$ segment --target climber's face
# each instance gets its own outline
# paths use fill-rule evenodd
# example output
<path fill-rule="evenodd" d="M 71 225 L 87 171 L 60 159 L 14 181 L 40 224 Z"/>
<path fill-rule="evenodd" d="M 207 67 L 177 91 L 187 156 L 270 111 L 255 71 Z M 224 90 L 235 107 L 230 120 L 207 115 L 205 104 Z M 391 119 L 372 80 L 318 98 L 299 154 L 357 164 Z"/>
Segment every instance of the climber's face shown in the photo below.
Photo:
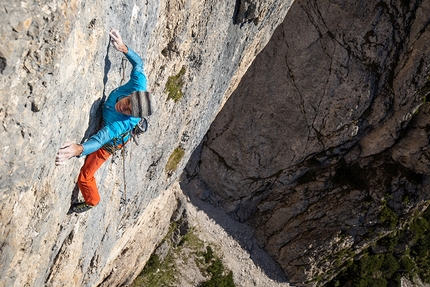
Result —
<path fill-rule="evenodd" d="M 125 115 L 131 116 L 132 112 L 132 108 L 130 96 L 126 96 L 120 100 L 115 104 L 115 109 L 116 111 Z"/>

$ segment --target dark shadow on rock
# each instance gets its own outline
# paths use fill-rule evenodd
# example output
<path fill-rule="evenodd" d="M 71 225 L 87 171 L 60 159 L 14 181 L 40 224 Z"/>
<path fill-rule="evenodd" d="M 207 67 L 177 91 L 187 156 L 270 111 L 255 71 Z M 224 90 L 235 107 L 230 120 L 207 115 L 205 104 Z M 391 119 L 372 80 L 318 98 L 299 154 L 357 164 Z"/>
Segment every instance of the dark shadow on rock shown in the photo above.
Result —
<path fill-rule="evenodd" d="M 108 42 L 106 53 L 104 61 L 104 69 L 103 86 L 102 97 L 94 102 L 91 107 L 90 112 L 88 127 L 81 141 L 81 143 L 85 142 L 90 137 L 94 134 L 101 128 L 103 123 L 102 118 L 102 108 L 104 103 L 106 99 L 106 86 L 108 79 L 108 75 L 111 68 L 111 62 L 109 58 L 109 54 L 110 42 Z M 71 199 L 71 204 L 78 202 L 79 188 L 77 184 L 76 184 L 72 192 Z"/>
<path fill-rule="evenodd" d="M 108 79 L 108 74 L 111 67 L 111 62 L 109 58 L 109 55 L 110 41 L 109 41 L 107 46 L 105 58 L 104 75 L 103 80 L 103 84 L 104 86 L 103 91 L 102 102 L 104 102 L 106 98 L 106 86 Z"/>
<path fill-rule="evenodd" d="M 238 19 L 239 9 L 241 4 L 241 0 L 236 0 L 235 2 L 235 6 L 234 13 L 232 19 L 233 17 L 233 24 L 240 24 L 239 20 Z"/>
<path fill-rule="evenodd" d="M 258 246 L 256 238 L 254 236 L 254 228 L 246 223 L 242 223 L 234 219 L 230 216 L 220 207 L 210 201 L 210 191 L 205 188 L 204 184 L 197 177 L 200 161 L 200 156 L 202 144 L 200 144 L 193 153 L 181 177 L 180 185 L 184 193 L 189 199 L 194 206 L 203 211 L 226 231 L 231 236 L 249 253 L 250 257 L 257 266 L 265 273 L 268 278 L 281 283 L 285 283 L 289 281 L 282 269 L 268 253 Z"/>
<path fill-rule="evenodd" d="M 88 127 L 80 143 L 86 142 L 85 141 L 94 134 L 101 128 L 103 123 L 102 118 L 102 108 L 107 96 L 106 95 L 106 86 L 108 79 L 108 75 L 111 68 L 111 62 L 109 58 L 109 54 L 110 42 L 108 42 L 106 53 L 104 61 L 104 69 L 103 86 L 102 97 L 94 102 L 91 107 L 90 112 Z"/>
<path fill-rule="evenodd" d="M 2 57 L 1 55 L 0 58 L 0 73 L 3 74 L 3 72 L 7 66 L 7 63 L 6 58 Z"/>
<path fill-rule="evenodd" d="M 76 203 L 80 200 L 78 200 L 79 192 L 79 188 L 77 184 L 76 184 L 72 192 L 71 198 L 70 205 L 74 204 L 72 203 Z M 68 215 L 75 213 L 71 210 L 71 206 L 70 207 L 70 208 L 67 213 L 67 215 Z"/>
<path fill-rule="evenodd" d="M 71 197 L 71 204 L 78 202 L 79 190 L 79 188 L 77 184 L 76 184 L 73 190 Z"/>

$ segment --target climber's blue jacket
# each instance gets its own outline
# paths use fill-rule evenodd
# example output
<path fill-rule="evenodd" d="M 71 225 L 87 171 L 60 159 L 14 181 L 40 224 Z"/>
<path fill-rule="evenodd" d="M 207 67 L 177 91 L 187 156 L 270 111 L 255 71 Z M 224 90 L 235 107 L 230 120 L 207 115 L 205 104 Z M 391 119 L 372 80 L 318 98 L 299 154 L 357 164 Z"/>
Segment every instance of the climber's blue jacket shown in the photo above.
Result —
<path fill-rule="evenodd" d="M 89 138 L 86 142 L 82 144 L 84 150 L 82 155 L 87 155 L 96 151 L 102 147 L 105 143 L 116 145 L 122 144 L 122 141 L 127 142 L 130 136 L 127 132 L 132 130 L 136 124 L 140 121 L 140 118 L 133 117 L 122 114 L 115 110 L 115 104 L 119 100 L 135 91 L 146 91 L 147 85 L 147 80 L 142 68 L 144 68 L 142 59 L 132 49 L 128 48 L 128 53 L 124 55 L 129 60 L 133 67 L 130 76 L 130 80 L 124 85 L 117 88 L 111 92 L 103 107 L 103 119 L 104 127 L 94 135 Z M 123 133 L 127 133 L 122 140 L 122 138 Z M 114 141 L 117 137 L 119 139 Z"/>

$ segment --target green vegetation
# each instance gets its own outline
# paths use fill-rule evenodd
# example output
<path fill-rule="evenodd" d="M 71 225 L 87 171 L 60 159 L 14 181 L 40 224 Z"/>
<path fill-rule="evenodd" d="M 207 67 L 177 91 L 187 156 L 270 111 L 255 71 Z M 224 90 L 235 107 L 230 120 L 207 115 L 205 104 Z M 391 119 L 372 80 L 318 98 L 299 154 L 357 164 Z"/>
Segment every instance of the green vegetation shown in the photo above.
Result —
<path fill-rule="evenodd" d="M 350 259 L 351 257 L 352 259 L 355 254 L 349 250 L 345 249 L 341 249 L 336 255 L 335 253 L 336 263 L 337 267 L 339 267 L 341 266 L 343 261 L 347 258 Z"/>
<path fill-rule="evenodd" d="M 203 241 L 198 238 L 194 230 L 195 229 L 192 229 L 184 235 L 181 239 L 178 245 L 179 246 L 184 246 L 184 245 L 188 247 L 192 250 L 200 250 L 204 248 L 204 244 Z"/>
<path fill-rule="evenodd" d="M 177 270 L 174 261 L 175 255 L 170 249 L 167 255 L 162 262 L 157 254 L 152 254 L 141 273 L 137 277 L 130 286 L 133 287 L 148 287 L 171 286 L 177 286 L 177 280 L 174 274 L 177 274 Z M 172 223 L 166 236 L 164 240 L 168 240 L 171 236 L 174 231 L 177 227 L 177 223 Z"/>
<path fill-rule="evenodd" d="M 367 249 L 359 260 L 349 262 L 346 268 L 335 277 L 335 278 L 325 285 L 326 287 L 349 286 L 359 287 L 372 286 L 379 287 L 396 286 L 400 286 L 400 278 L 404 276 L 411 279 L 418 275 L 425 283 L 430 283 L 430 207 L 422 215 L 418 216 L 405 228 L 381 239 L 375 244 L 378 246 L 383 246 L 387 251 L 379 255 L 372 252 L 372 248 Z M 381 217 L 391 224 L 398 220 L 396 215 L 395 220 L 391 210 L 386 206 L 382 208 Z M 407 245 L 411 248 L 405 248 L 403 252 L 398 251 L 398 247 Z"/>
<path fill-rule="evenodd" d="M 386 201 L 384 201 L 382 207 L 381 212 L 379 218 L 383 223 L 388 223 L 390 229 L 395 229 L 395 228 L 397 225 L 398 221 L 398 217 L 396 213 L 391 209 L 387 206 Z"/>
<path fill-rule="evenodd" d="M 200 287 L 233 287 L 235 286 L 232 275 L 233 275 L 231 270 L 227 275 L 223 265 L 220 258 L 216 257 L 211 247 L 207 245 L 206 252 L 203 253 L 204 264 L 198 260 L 196 262 L 199 266 L 203 274 L 212 276 L 209 280 L 202 283 Z"/>
<path fill-rule="evenodd" d="M 172 153 L 169 158 L 165 168 L 165 171 L 168 173 L 172 172 L 176 170 L 179 163 L 183 157 L 185 153 L 185 150 L 180 147 L 177 147 Z"/>
<path fill-rule="evenodd" d="M 184 262 L 189 266 L 193 265 L 196 266 L 195 270 L 199 270 L 201 274 L 210 279 L 203 282 L 199 282 L 198 286 L 205 287 L 235 287 L 232 271 L 226 270 L 221 260 L 211 246 L 205 246 L 204 242 L 198 238 L 194 229 L 190 229 L 190 231 L 181 238 L 177 246 L 171 246 L 168 254 L 165 259 L 161 262 L 158 256 L 153 253 L 141 273 L 132 284 L 131 287 L 156 287 L 163 286 L 168 287 L 179 286 L 179 281 L 177 277 L 180 271 L 177 264 L 179 259 Z M 179 230 L 178 224 L 173 223 L 170 228 L 164 240 L 173 244 L 171 241 L 172 235 Z M 189 269 L 192 270 L 191 266 Z"/>
<path fill-rule="evenodd" d="M 422 88 L 420 88 L 417 92 L 417 93 L 422 99 L 424 103 L 429 103 L 430 101 L 430 74 L 428 74 L 427 77 L 427 81 Z M 421 65 L 423 63 L 420 63 L 420 67 Z"/>
<path fill-rule="evenodd" d="M 169 250 L 169 253 L 161 263 L 158 255 L 152 254 L 150 258 L 146 264 L 143 270 L 135 280 L 130 287 L 139 287 L 143 286 L 148 287 L 171 286 L 176 286 L 177 281 L 174 274 L 177 274 L 177 271 L 173 261 L 173 255 Z"/>
<path fill-rule="evenodd" d="M 410 254 L 417 266 L 416 270 L 421 279 L 426 283 L 430 283 L 430 207 L 425 212 L 422 217 L 416 218 L 412 223 L 410 227 L 410 231 L 414 234 L 413 241 L 413 246 L 411 247 Z"/>
<path fill-rule="evenodd" d="M 176 102 L 180 100 L 183 96 L 182 88 L 184 84 L 183 77 L 186 71 L 186 67 L 182 67 L 180 71 L 177 75 L 171 76 L 168 79 L 166 83 L 164 92 L 168 94 L 168 99 L 172 99 Z"/>

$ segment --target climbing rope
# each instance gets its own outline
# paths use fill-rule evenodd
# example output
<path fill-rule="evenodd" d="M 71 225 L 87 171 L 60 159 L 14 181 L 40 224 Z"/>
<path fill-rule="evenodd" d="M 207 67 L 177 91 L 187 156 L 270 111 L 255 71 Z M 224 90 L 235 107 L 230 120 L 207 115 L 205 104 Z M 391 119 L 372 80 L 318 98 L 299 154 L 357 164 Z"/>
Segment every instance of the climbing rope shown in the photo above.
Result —
<path fill-rule="evenodd" d="M 127 207 L 127 191 L 126 178 L 126 174 L 125 167 L 126 169 L 125 162 L 125 150 L 124 141 L 124 137 L 123 135 L 122 140 L 123 144 L 121 152 L 123 160 L 123 175 L 124 193 L 125 209 L 124 213 L 126 213 Z"/>
<path fill-rule="evenodd" d="M 125 209 L 124 214 L 126 214 L 127 208 L 127 195 L 126 174 L 125 167 L 126 169 L 125 162 L 125 147 L 124 138 L 125 134 L 124 134 L 121 136 L 122 140 L 122 148 L 121 153 L 123 160 L 123 177 L 124 191 L 124 195 Z M 125 72 L 127 63 L 127 59 L 124 57 L 123 57 L 121 62 L 122 78 L 120 82 L 120 86 L 122 86 L 124 84 L 125 80 Z"/>

